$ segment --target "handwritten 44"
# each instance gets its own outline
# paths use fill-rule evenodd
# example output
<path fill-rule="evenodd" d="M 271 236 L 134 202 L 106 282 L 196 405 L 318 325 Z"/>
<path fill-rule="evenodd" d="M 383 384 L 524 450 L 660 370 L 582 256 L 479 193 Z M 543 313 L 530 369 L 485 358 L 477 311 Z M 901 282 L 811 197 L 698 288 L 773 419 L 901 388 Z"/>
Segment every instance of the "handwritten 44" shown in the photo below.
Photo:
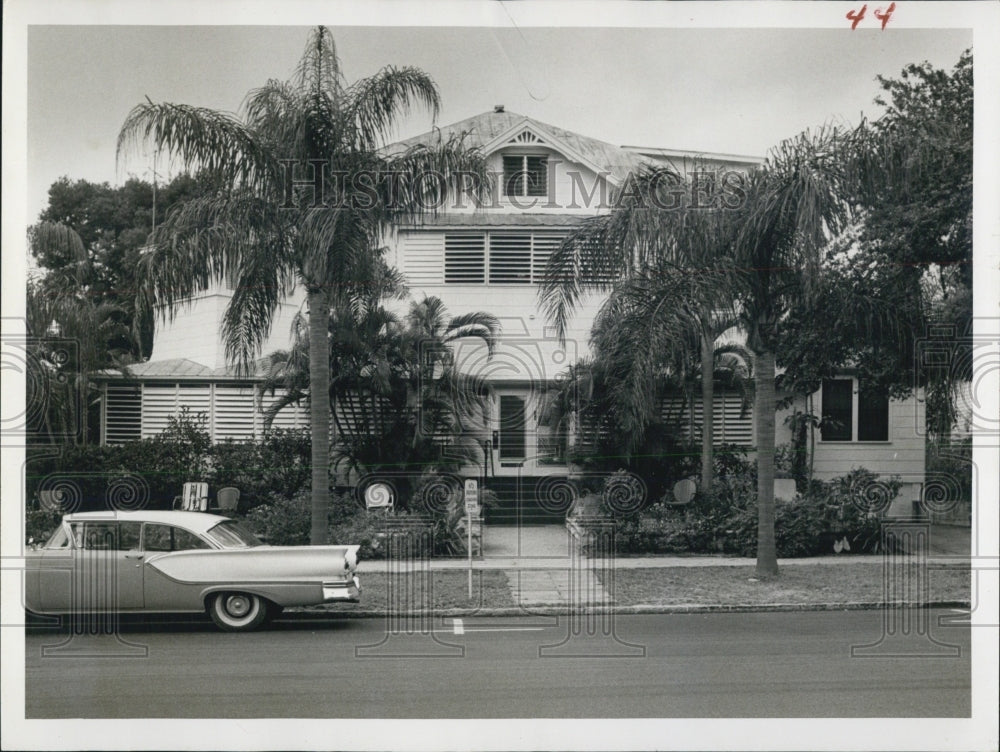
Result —
<path fill-rule="evenodd" d="M 894 1 L 888 7 L 883 10 L 881 7 L 874 10 L 873 14 L 881 23 L 881 29 L 884 30 L 896 6 Z M 846 14 L 846 18 L 851 21 L 851 29 L 854 30 L 865 16 L 867 8 L 867 3 L 858 10 L 854 10 L 850 11 Z"/>

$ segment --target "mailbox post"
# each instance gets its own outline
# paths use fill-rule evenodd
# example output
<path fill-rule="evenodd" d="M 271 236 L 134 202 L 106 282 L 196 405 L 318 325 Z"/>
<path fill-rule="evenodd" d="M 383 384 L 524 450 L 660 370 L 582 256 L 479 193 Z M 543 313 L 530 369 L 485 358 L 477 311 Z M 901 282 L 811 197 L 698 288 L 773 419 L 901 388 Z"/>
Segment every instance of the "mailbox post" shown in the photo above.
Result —
<path fill-rule="evenodd" d="M 468 596 L 471 601 L 473 595 L 472 582 L 472 540 L 473 516 L 479 513 L 478 481 L 475 479 L 466 479 L 464 489 L 464 502 L 467 521 L 467 536 L 468 570 L 467 580 L 468 584 Z"/>

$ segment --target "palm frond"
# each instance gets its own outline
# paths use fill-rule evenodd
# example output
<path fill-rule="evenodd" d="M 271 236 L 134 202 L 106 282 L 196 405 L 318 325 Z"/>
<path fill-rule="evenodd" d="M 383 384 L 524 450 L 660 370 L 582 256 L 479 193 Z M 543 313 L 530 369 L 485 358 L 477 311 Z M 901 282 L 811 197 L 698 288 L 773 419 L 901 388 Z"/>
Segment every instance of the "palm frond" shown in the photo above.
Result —
<path fill-rule="evenodd" d="M 436 85 L 428 75 L 417 68 L 387 66 L 373 76 L 355 83 L 348 91 L 349 105 L 347 109 L 356 129 L 356 148 L 366 151 L 378 149 L 391 137 L 398 118 L 408 115 L 414 105 L 422 105 L 429 109 L 433 119 L 437 118 L 440 107 L 440 98 Z"/>

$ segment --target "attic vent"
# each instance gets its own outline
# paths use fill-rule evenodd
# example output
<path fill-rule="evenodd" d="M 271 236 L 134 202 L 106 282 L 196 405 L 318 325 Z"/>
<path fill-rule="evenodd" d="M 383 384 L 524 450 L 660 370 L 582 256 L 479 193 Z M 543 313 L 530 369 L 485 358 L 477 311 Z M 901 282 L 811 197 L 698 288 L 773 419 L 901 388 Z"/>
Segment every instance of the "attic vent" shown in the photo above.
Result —
<path fill-rule="evenodd" d="M 494 106 L 494 112 L 497 113 L 504 113 L 505 109 L 505 107 L 503 104 L 499 104 Z"/>
<path fill-rule="evenodd" d="M 539 144 L 543 143 L 540 139 L 531 132 L 527 130 L 523 131 L 517 136 L 510 141 L 510 143 L 519 144 Z"/>

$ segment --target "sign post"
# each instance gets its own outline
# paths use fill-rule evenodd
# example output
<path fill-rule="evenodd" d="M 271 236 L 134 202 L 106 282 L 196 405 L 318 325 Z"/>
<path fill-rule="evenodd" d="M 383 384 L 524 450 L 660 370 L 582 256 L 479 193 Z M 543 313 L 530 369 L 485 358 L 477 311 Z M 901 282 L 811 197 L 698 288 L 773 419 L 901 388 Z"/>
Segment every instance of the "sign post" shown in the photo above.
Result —
<path fill-rule="evenodd" d="M 468 589 L 468 596 L 471 601 L 473 596 L 472 577 L 472 540 L 473 516 L 477 514 L 479 510 L 478 489 L 478 481 L 475 479 L 466 479 L 464 489 L 464 501 L 467 523 L 468 577 L 467 575 Z"/>

